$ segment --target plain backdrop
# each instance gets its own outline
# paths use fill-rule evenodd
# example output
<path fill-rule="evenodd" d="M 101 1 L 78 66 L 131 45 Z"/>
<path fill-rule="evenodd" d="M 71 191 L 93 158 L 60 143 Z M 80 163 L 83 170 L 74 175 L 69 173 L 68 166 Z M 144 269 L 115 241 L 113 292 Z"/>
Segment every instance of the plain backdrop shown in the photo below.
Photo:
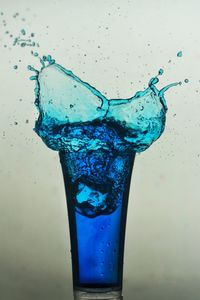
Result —
<path fill-rule="evenodd" d="M 176 300 L 199 299 L 200 287 L 200 241 L 200 62 L 200 21 L 199 16 L 200 2 L 193 0 L 145 0 L 136 1 L 120 0 L 42 0 L 17 0 L 0 0 L 0 174 L 0 300 L 57 300 L 72 299 L 72 290 L 69 236 L 66 204 L 63 181 L 57 153 L 47 148 L 33 131 L 34 124 L 37 114 L 34 104 L 34 83 L 28 80 L 31 73 L 26 69 L 29 63 L 39 68 L 38 60 L 31 55 L 31 47 L 12 46 L 13 42 L 23 28 L 28 34 L 35 33 L 35 39 L 40 45 L 37 49 L 41 55 L 51 54 L 58 62 L 98 89 L 109 98 L 128 97 L 147 86 L 149 80 L 162 67 L 165 71 L 158 86 L 162 87 L 172 82 L 183 81 L 182 85 L 172 89 L 166 93 L 166 99 L 169 107 L 165 132 L 160 139 L 145 152 L 136 157 L 132 180 L 129 203 L 124 268 L 124 300 Z M 183 50 L 183 58 L 178 58 L 176 53 Z M 185 78 L 190 83 L 184 83 Z M 15 71 L 14 65 L 19 66 Z"/>

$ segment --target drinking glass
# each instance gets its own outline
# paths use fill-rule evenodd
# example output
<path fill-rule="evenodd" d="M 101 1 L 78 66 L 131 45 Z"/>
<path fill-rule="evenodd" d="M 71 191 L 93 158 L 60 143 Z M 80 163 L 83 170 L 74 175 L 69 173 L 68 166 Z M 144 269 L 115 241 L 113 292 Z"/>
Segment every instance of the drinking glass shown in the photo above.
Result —
<path fill-rule="evenodd" d="M 63 151 L 59 151 L 60 160 L 62 168 L 66 193 L 70 234 L 72 265 L 73 283 L 74 297 L 76 300 L 89 299 L 122 299 L 123 267 L 124 250 L 125 232 L 127 213 L 129 190 L 135 153 L 126 151 L 117 152 L 113 149 L 96 149 L 98 150 L 76 151 L 69 152 Z"/>

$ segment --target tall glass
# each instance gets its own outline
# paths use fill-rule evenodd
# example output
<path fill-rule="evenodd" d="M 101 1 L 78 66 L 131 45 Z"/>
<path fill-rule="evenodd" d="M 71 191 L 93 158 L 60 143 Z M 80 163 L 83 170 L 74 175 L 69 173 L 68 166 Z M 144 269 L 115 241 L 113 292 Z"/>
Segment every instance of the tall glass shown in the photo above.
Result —
<path fill-rule="evenodd" d="M 122 299 L 123 263 L 126 220 L 130 182 L 135 153 L 125 152 L 120 153 L 110 149 L 99 149 L 94 150 L 71 152 L 60 151 L 60 156 L 66 192 L 70 233 L 72 262 L 73 284 L 75 299 Z"/>

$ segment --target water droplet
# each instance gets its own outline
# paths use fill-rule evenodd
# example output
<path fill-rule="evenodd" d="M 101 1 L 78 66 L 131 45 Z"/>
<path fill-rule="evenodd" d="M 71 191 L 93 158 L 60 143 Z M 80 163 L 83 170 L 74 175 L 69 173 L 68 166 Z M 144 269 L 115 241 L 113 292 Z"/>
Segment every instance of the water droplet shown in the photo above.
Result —
<path fill-rule="evenodd" d="M 19 66 L 15 65 L 13 67 L 15 70 L 19 68 L 17 67 Z"/>
<path fill-rule="evenodd" d="M 31 51 L 31 53 L 34 57 L 38 57 L 39 56 L 38 52 Z"/>
<path fill-rule="evenodd" d="M 22 28 L 21 33 L 22 35 L 26 35 L 26 31 L 23 29 Z"/>
<path fill-rule="evenodd" d="M 189 79 L 185 79 L 184 82 L 187 83 L 189 82 Z"/>
<path fill-rule="evenodd" d="M 15 17 L 19 16 L 19 13 L 15 13 L 13 16 L 13 18 L 17 18 Z"/>
<path fill-rule="evenodd" d="M 183 54 L 182 51 L 180 51 L 177 53 L 177 57 L 182 57 Z"/>

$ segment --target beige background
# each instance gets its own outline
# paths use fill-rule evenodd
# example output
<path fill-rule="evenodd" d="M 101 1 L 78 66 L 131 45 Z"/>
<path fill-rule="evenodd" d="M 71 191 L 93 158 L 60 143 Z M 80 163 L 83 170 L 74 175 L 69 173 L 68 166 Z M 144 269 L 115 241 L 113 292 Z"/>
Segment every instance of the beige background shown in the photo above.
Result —
<path fill-rule="evenodd" d="M 0 300 L 57 300 L 72 299 L 71 266 L 70 262 L 68 225 L 63 182 L 57 153 L 50 150 L 44 145 L 32 130 L 37 114 L 33 105 L 34 97 L 34 84 L 27 79 L 30 75 L 26 68 L 27 64 L 38 65 L 37 60 L 30 55 L 30 48 L 13 47 L 11 40 L 4 32 L 8 30 L 16 36 L 23 27 L 29 33 L 34 32 L 40 44 L 39 54 L 51 54 L 60 63 L 110 97 L 129 97 L 146 85 L 151 76 L 156 74 L 160 67 L 164 67 L 165 72 L 161 79 L 160 86 L 187 78 L 191 81 L 169 91 L 166 96 L 169 109 L 166 129 L 161 139 L 147 151 L 136 158 L 131 189 L 128 215 L 124 275 L 124 300 L 199 299 L 200 287 L 200 241 L 200 140 L 200 36 L 199 1 L 157 0 L 148 1 L 108 0 L 88 0 L 26 1 L 0 0 L 0 7 L 5 16 L 0 16 L 0 49 L 1 53 L 0 74 L 1 92 L 0 103 L 1 107 L 0 128 Z M 176 54 L 179 50 L 183 50 L 183 58 L 177 58 Z M 12 17 L 15 12 L 20 12 L 17 18 Z M 7 21 L 7 27 L 3 26 L 2 19 Z M 16 63 L 19 67 L 17 71 L 12 68 Z"/>

